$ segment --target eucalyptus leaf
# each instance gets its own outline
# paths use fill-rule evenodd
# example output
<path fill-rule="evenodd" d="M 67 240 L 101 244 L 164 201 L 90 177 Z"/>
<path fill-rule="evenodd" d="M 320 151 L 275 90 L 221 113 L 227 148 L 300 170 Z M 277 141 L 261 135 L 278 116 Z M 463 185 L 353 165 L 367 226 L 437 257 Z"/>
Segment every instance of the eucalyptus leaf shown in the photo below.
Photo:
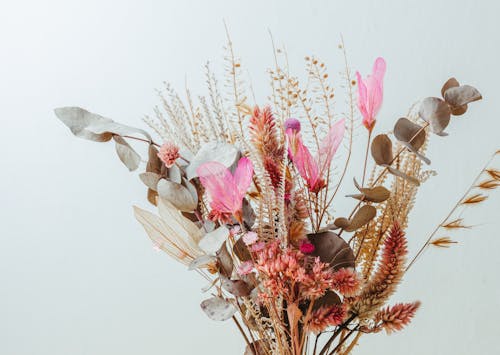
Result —
<path fill-rule="evenodd" d="M 456 87 L 460 86 L 460 85 L 456 78 L 452 77 L 446 81 L 441 90 L 441 94 L 444 99 L 445 93 L 449 88 Z"/>
<path fill-rule="evenodd" d="M 173 164 L 170 168 L 167 169 L 167 176 L 170 181 L 180 184 L 182 183 L 182 173 L 180 169 L 177 165 Z"/>
<path fill-rule="evenodd" d="M 431 131 L 436 134 L 441 136 L 445 136 L 448 134 L 442 131 L 448 126 L 450 119 L 451 111 L 449 106 L 446 102 L 439 98 L 433 97 L 426 97 L 422 102 L 419 111 L 419 116 L 424 120 L 430 124 Z"/>
<path fill-rule="evenodd" d="M 452 87 L 446 90 L 444 94 L 444 99 L 450 106 L 455 107 L 459 107 L 470 103 L 482 99 L 482 96 L 479 91 L 475 88 L 469 85 L 463 85 L 458 87 Z"/>
<path fill-rule="evenodd" d="M 378 203 L 382 202 L 386 200 L 390 197 L 390 191 L 382 186 L 377 186 L 370 188 L 366 188 L 360 187 L 356 180 L 354 178 L 354 183 L 356 187 L 362 194 L 357 194 L 347 195 L 347 197 L 351 197 L 360 200 Z"/>
<path fill-rule="evenodd" d="M 224 289 L 235 296 L 240 297 L 245 297 L 249 295 L 252 289 L 245 281 L 241 280 L 232 280 L 226 277 L 222 276 L 221 277 L 221 284 Z"/>
<path fill-rule="evenodd" d="M 198 245 L 205 253 L 211 255 L 215 255 L 217 251 L 221 248 L 222 245 L 226 240 L 229 235 L 229 230 L 226 226 L 221 226 L 211 232 L 204 235 L 200 241 Z"/>
<path fill-rule="evenodd" d="M 352 232 L 362 227 L 371 221 L 376 215 L 376 208 L 370 205 L 364 205 L 360 207 L 351 219 L 347 219 L 342 217 L 338 218 L 334 221 L 334 224 L 348 232 Z"/>
<path fill-rule="evenodd" d="M 391 164 L 393 160 L 392 143 L 389 137 L 385 134 L 381 134 L 376 136 L 373 140 L 371 144 L 371 153 L 373 158 L 378 165 Z"/>
<path fill-rule="evenodd" d="M 160 197 L 167 200 L 179 210 L 185 212 L 191 212 L 197 208 L 198 200 L 193 198 L 192 194 L 186 187 L 182 185 L 165 179 L 161 179 L 157 185 L 157 191 Z"/>
<path fill-rule="evenodd" d="M 210 319 L 217 321 L 224 321 L 231 318 L 236 312 L 237 308 L 231 303 L 224 299 L 220 297 L 213 297 L 203 301 L 200 306 Z"/>
<path fill-rule="evenodd" d="M 225 241 L 220 248 L 216 253 L 217 262 L 219 269 L 219 273 L 223 276 L 228 277 L 226 278 L 231 278 L 234 266 L 232 258 L 227 249 Z"/>
<path fill-rule="evenodd" d="M 129 170 L 132 171 L 136 170 L 139 166 L 141 159 L 140 155 L 127 143 L 125 139 L 120 136 L 114 136 L 113 138 L 116 144 L 115 145 L 116 151 L 120 159 Z"/>
<path fill-rule="evenodd" d="M 399 141 L 419 158 L 425 162 L 426 164 L 430 164 L 430 160 L 418 151 L 425 142 L 426 138 L 426 134 L 425 129 L 421 126 L 413 122 L 408 119 L 403 117 L 398 120 L 395 125 L 394 130 L 394 135 Z"/>
<path fill-rule="evenodd" d="M 158 182 L 160 181 L 162 177 L 158 174 L 151 172 L 145 172 L 140 174 L 139 173 L 139 177 L 144 184 L 149 188 L 154 191 L 158 190 L 157 189 Z"/>
<path fill-rule="evenodd" d="M 198 176 L 196 171 L 199 166 L 207 162 L 215 161 L 220 163 L 229 168 L 238 161 L 240 154 L 239 150 L 233 145 L 227 143 L 217 142 L 210 142 L 203 145 L 197 153 L 192 159 L 186 169 L 186 174 L 188 181 Z"/>
<path fill-rule="evenodd" d="M 333 232 L 329 231 L 321 232 L 322 233 L 309 234 L 308 238 L 315 248 L 315 249 L 312 255 L 319 257 L 322 262 L 329 263 L 333 270 L 335 271 L 341 268 L 346 268 L 350 267 L 354 268 L 355 262 L 354 253 L 346 241 Z"/>

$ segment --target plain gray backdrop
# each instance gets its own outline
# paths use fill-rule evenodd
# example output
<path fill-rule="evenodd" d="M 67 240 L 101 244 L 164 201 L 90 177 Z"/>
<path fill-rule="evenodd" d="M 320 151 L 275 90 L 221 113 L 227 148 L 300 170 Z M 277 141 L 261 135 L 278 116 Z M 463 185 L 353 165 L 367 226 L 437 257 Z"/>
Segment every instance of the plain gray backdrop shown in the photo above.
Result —
<path fill-rule="evenodd" d="M 142 119 L 159 102 L 154 91 L 165 79 L 181 90 L 187 81 L 194 94 L 204 94 L 203 65 L 208 59 L 221 68 L 225 36 L 223 20 L 227 21 L 235 47 L 250 77 L 258 99 L 265 104 L 268 91 L 266 69 L 273 64 L 269 28 L 278 43 L 286 46 L 292 71 L 302 73 L 305 55 L 316 54 L 326 62 L 337 86 L 342 63 L 338 47 L 341 32 L 345 39 L 352 68 L 368 73 L 376 56 L 384 56 L 387 62 L 384 103 L 376 130 L 385 132 L 419 98 L 438 95 L 442 84 L 450 75 L 479 88 L 485 100 L 471 105 L 467 115 L 452 120 L 447 138 L 432 137 L 428 152 L 437 175 L 422 186 L 407 229 L 412 254 L 447 212 L 492 152 L 500 148 L 498 69 L 500 51 L 497 1 L 180 1 L 85 1 L 3 1 L 0 5 L 0 141 L 2 169 L 0 179 L 0 355 L 91 355 L 242 354 L 243 342 L 232 324 L 209 321 L 199 308 L 203 280 L 163 254 L 156 252 L 132 214 L 132 204 L 148 207 L 138 175 L 128 172 L 116 158 L 112 144 L 99 144 L 75 138 L 53 115 L 54 107 L 76 105 L 128 124 L 143 127 Z M 483 205 L 466 211 L 463 216 L 475 229 L 450 235 L 460 243 L 449 250 L 429 250 L 408 274 L 392 302 L 422 300 L 422 306 L 411 326 L 395 335 L 380 334 L 362 337 L 355 354 L 500 354 L 499 331 L 500 195 L 497 191 Z M 366 138 L 360 129 L 353 160 L 360 166 Z M 352 208 L 352 201 L 339 199 L 335 209 L 341 214 Z M 343 112 L 339 101 L 337 113 Z"/>

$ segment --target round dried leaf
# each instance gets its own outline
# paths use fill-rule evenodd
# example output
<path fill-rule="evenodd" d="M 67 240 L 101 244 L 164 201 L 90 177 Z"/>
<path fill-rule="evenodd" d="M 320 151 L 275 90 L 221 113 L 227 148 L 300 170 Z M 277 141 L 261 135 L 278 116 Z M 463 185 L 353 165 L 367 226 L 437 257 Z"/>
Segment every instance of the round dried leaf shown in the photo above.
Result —
<path fill-rule="evenodd" d="M 459 82 L 453 77 L 446 81 L 441 90 L 441 94 L 444 99 L 445 93 L 449 88 L 456 87 L 460 86 Z"/>
<path fill-rule="evenodd" d="M 170 202 L 174 206 L 181 211 L 186 212 L 192 212 L 197 206 L 198 200 L 194 198 L 190 191 L 186 187 L 182 185 L 165 179 L 161 179 L 157 185 L 157 191 L 160 197 Z"/>
<path fill-rule="evenodd" d="M 475 101 L 482 99 L 480 92 L 475 88 L 469 85 L 464 85 L 462 86 L 449 88 L 449 89 L 445 91 L 444 96 L 445 101 L 451 106 L 454 107 L 462 106 Z"/>
<path fill-rule="evenodd" d="M 226 277 L 222 276 L 221 279 L 221 284 L 224 289 L 235 296 L 240 297 L 245 297 L 249 295 L 252 289 L 245 281 L 241 280 L 232 280 Z"/>
<path fill-rule="evenodd" d="M 380 134 L 375 137 L 372 142 L 371 147 L 371 152 L 372 156 L 377 164 L 380 165 L 387 164 L 391 164 L 393 159 L 392 143 L 389 137 L 385 134 Z"/>
<path fill-rule="evenodd" d="M 398 119 L 394 127 L 394 134 L 397 140 L 409 144 L 416 150 L 420 149 L 425 142 L 426 134 L 424 128 L 408 119 L 403 117 L 403 118 Z"/>
<path fill-rule="evenodd" d="M 451 110 L 452 115 L 457 116 L 463 115 L 467 111 L 468 107 L 468 105 L 462 105 L 464 106 L 452 107 Z"/>
<path fill-rule="evenodd" d="M 162 177 L 158 174 L 151 172 L 146 172 L 139 174 L 139 176 L 141 180 L 146 186 L 152 190 L 156 191 L 158 183 L 161 179 Z"/>
<path fill-rule="evenodd" d="M 430 124 L 431 131 L 436 134 L 443 136 L 448 135 L 442 131 L 448 126 L 450 119 L 451 112 L 450 108 L 446 102 L 439 98 L 433 97 L 428 97 L 423 100 L 421 104 L 419 112 L 419 116 L 424 120 Z"/>
<path fill-rule="evenodd" d="M 237 310 L 235 306 L 231 303 L 220 297 L 213 297 L 203 301 L 200 306 L 210 319 L 217 321 L 224 321 L 230 318 L 235 314 Z"/>
<path fill-rule="evenodd" d="M 321 261 L 330 264 L 334 271 L 343 268 L 351 267 L 354 268 L 355 264 L 355 260 L 353 252 L 349 245 L 343 239 L 333 232 L 329 231 L 321 232 L 322 233 L 309 234 L 308 238 L 315 248 L 313 254 L 311 255 L 319 257 Z"/>

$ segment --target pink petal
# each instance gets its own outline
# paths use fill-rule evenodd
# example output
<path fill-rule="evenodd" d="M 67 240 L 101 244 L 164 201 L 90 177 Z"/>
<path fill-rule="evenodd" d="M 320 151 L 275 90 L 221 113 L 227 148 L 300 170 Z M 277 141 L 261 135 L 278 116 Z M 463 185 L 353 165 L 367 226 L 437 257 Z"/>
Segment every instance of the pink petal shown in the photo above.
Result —
<path fill-rule="evenodd" d="M 238 266 L 237 271 L 237 273 L 241 276 L 247 275 L 251 273 L 253 269 L 253 263 L 250 261 L 246 261 L 244 262 Z"/>
<path fill-rule="evenodd" d="M 328 169 L 335 154 L 339 146 L 343 139 L 345 131 L 345 119 L 341 119 L 330 127 L 330 129 L 328 133 L 321 143 L 317 158 L 318 163 L 320 171 L 318 175 L 323 176 Z"/>
<path fill-rule="evenodd" d="M 211 199 L 211 207 L 221 212 L 229 213 L 236 212 L 235 207 L 237 207 L 237 197 L 239 194 L 233 177 L 231 173 L 223 164 L 216 162 L 208 162 L 201 165 L 197 168 L 197 173 L 201 182 Z M 241 207 L 241 199 L 240 201 L 240 209 Z"/>
<path fill-rule="evenodd" d="M 386 68 L 386 64 L 385 60 L 381 57 L 378 57 L 375 61 L 374 66 L 372 71 L 372 75 L 379 84 L 381 88 L 382 90 L 383 88 L 383 79 L 385 74 Z"/>
<path fill-rule="evenodd" d="M 356 76 L 358 84 L 358 107 L 362 115 L 365 120 L 368 116 L 368 113 L 366 108 L 367 96 L 367 89 L 365 84 L 359 72 L 356 72 Z"/>
<path fill-rule="evenodd" d="M 238 190 L 239 194 L 242 200 L 252 182 L 253 174 L 253 166 L 251 161 L 246 157 L 244 157 L 239 160 L 238 165 L 235 171 L 234 176 L 234 181 Z"/>
<path fill-rule="evenodd" d="M 319 170 L 317 163 L 310 153 L 308 149 L 303 143 L 300 135 L 295 135 L 295 139 L 294 142 L 290 142 L 290 136 L 286 135 L 289 139 L 289 144 L 295 143 L 295 152 L 291 149 L 292 156 L 292 160 L 302 178 L 307 181 L 307 182 L 310 187 L 315 186 L 316 182 L 320 179 Z"/>

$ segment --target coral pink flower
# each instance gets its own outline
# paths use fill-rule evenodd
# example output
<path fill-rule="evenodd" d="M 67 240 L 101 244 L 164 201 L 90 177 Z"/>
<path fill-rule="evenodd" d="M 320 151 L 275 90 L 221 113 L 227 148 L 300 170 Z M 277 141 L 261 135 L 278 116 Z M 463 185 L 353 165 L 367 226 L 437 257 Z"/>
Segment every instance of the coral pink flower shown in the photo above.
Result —
<path fill-rule="evenodd" d="M 202 184 L 210 196 L 211 201 L 210 205 L 212 209 L 211 214 L 215 216 L 223 216 L 228 214 L 233 215 L 241 224 L 242 220 L 242 202 L 245 195 L 252 182 L 253 172 L 253 166 L 251 162 L 248 158 L 244 157 L 239 160 L 238 165 L 233 175 L 228 168 L 218 162 L 208 162 L 201 165 L 197 169 L 197 173 Z"/>
<path fill-rule="evenodd" d="M 180 157 L 179 151 L 179 147 L 174 144 L 170 142 L 166 142 L 161 146 L 159 151 L 157 155 L 160 159 L 165 165 L 168 168 L 172 167 L 177 159 Z"/>
<path fill-rule="evenodd" d="M 258 236 L 256 232 L 251 231 L 244 234 L 242 238 L 243 238 L 243 242 L 247 245 L 251 245 L 257 242 L 258 240 Z"/>
<path fill-rule="evenodd" d="M 346 316 L 346 307 L 342 304 L 338 305 L 334 305 L 329 307 L 321 307 L 313 312 L 310 322 L 308 326 L 308 330 L 315 333 L 318 333 L 324 330 L 328 327 L 338 325 L 342 323 Z"/>
<path fill-rule="evenodd" d="M 358 85 L 358 107 L 363 117 L 363 125 L 370 131 L 372 130 L 375 124 L 375 118 L 381 106 L 383 98 L 383 79 L 386 69 L 386 61 L 380 57 L 375 60 L 371 76 L 369 74 L 364 81 L 358 71 L 356 74 Z"/>
<path fill-rule="evenodd" d="M 244 262 L 238 266 L 237 271 L 237 273 L 241 276 L 247 275 L 251 273 L 253 269 L 253 263 L 250 261 L 246 261 Z"/>
<path fill-rule="evenodd" d="M 230 232 L 231 236 L 235 236 L 241 233 L 241 227 L 238 225 L 233 226 L 230 230 Z"/>
<path fill-rule="evenodd" d="M 265 243 L 261 241 L 256 243 L 251 246 L 251 250 L 254 252 L 258 252 L 263 250 L 265 247 Z"/>
<path fill-rule="evenodd" d="M 360 281 L 354 269 L 350 268 L 341 268 L 333 274 L 332 287 L 344 296 L 351 296 L 355 295 L 358 291 L 360 286 Z"/>
<path fill-rule="evenodd" d="M 291 118 L 285 121 L 285 128 L 289 149 L 289 154 L 301 177 L 305 180 L 310 191 L 317 192 L 325 186 L 325 182 L 324 177 L 339 146 L 343 138 L 345 130 L 345 120 L 342 119 L 332 125 L 328 133 L 320 145 L 317 155 L 313 158 L 307 147 L 303 143 L 300 133 L 300 123 L 297 119 Z"/>

